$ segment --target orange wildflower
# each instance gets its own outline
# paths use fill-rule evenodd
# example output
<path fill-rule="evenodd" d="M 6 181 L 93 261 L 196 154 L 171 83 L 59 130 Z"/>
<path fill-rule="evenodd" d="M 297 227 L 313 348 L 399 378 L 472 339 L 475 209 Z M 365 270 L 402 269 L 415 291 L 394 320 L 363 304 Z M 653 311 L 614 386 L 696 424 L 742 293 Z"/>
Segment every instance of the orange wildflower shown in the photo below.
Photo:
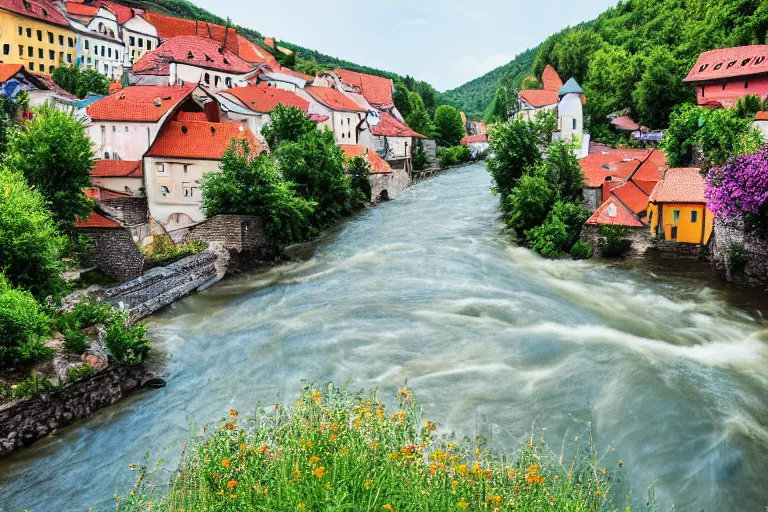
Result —
<path fill-rule="evenodd" d="M 319 467 L 313 471 L 313 473 L 318 479 L 322 479 L 323 475 L 324 475 L 325 469 L 324 467 Z"/>
<path fill-rule="evenodd" d="M 389 504 L 387 504 L 383 506 L 382 509 L 387 511 L 390 512 L 394 512 L 394 508 Z"/>
<path fill-rule="evenodd" d="M 235 410 L 231 408 L 230 407 L 230 412 L 229 410 L 230 416 L 234 417 L 238 417 L 239 413 Z"/>
<path fill-rule="evenodd" d="M 225 460 L 222 460 L 221 464 L 223 467 L 228 469 L 230 467 L 231 463 L 228 459 L 223 459 Z"/>
<path fill-rule="evenodd" d="M 330 439 L 331 441 L 335 441 L 339 438 L 338 437 L 335 433 L 331 435 Z"/>
<path fill-rule="evenodd" d="M 459 508 L 463 509 L 467 509 L 469 505 L 467 501 L 462 497 L 457 505 Z"/>
<path fill-rule="evenodd" d="M 231 488 L 229 489 L 236 487 L 238 484 L 238 482 L 234 480 L 230 480 L 227 484 L 227 488 Z"/>
<path fill-rule="evenodd" d="M 314 456 L 310 458 L 310 462 L 314 464 L 320 461 L 320 458 L 316 456 Z"/>

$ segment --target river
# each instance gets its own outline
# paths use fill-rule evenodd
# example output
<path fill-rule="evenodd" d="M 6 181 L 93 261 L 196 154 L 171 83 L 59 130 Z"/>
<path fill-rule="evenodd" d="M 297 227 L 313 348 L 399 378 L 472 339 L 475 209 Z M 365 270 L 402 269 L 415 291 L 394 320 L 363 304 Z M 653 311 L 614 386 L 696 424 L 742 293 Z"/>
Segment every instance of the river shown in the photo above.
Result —
<path fill-rule="evenodd" d="M 490 175 L 478 164 L 450 171 L 415 186 L 397 200 L 359 214 L 311 246 L 298 250 L 296 262 L 227 280 L 210 291 L 187 298 L 149 321 L 156 363 L 168 377 L 166 389 L 136 395 L 5 460 L 0 461 L 0 511 L 59 511 L 112 510 L 114 492 L 128 493 L 134 478 L 127 465 L 142 462 L 145 452 L 174 469 L 193 418 L 198 424 L 218 421 L 232 407 L 244 413 L 261 404 L 292 401 L 305 381 L 345 383 L 356 389 L 377 387 L 388 397 L 406 381 L 442 433 L 491 435 L 495 445 L 516 447 L 534 425 L 546 429 L 550 445 L 583 433 L 589 421 L 606 461 L 623 460 L 638 494 L 653 482 L 663 511 L 672 505 L 687 511 L 762 511 L 768 502 L 768 324 L 766 299 L 730 292 L 692 265 L 653 267 L 595 262 L 546 261 L 510 243 L 497 219 L 497 198 L 490 193 Z"/>

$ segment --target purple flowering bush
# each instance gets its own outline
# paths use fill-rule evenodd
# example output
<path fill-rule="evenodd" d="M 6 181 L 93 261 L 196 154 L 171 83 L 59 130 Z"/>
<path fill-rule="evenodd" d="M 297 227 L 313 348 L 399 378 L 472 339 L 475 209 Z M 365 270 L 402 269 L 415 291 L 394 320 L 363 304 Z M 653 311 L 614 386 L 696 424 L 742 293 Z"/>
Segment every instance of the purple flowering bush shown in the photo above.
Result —
<path fill-rule="evenodd" d="M 764 147 L 754 154 L 738 156 L 728 161 L 723 167 L 711 169 L 708 175 L 706 193 L 708 201 L 708 208 L 721 218 L 736 218 L 745 215 L 758 215 L 762 216 L 768 214 L 768 147 Z"/>

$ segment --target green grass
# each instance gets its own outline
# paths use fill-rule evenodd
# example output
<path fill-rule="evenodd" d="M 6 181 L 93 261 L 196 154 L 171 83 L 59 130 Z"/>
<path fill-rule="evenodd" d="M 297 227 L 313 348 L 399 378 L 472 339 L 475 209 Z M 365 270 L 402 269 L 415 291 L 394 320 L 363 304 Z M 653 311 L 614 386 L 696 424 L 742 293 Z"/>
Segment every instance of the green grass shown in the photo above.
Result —
<path fill-rule="evenodd" d="M 127 495 L 117 498 L 117 511 L 245 511 L 462 511 L 532 511 L 553 510 L 574 512 L 622 510 L 640 510 L 627 505 L 626 476 L 620 462 L 612 471 L 601 467 L 594 450 L 577 449 L 573 458 L 563 463 L 564 455 L 556 456 L 543 439 L 531 435 L 513 457 L 497 456 L 479 442 L 437 440 L 436 425 L 421 418 L 418 404 L 404 387 L 398 394 L 398 408 L 389 412 L 374 394 L 351 393 L 330 385 L 323 392 L 308 386 L 291 408 L 276 406 L 257 410 L 256 416 L 241 418 L 235 410 L 216 428 L 202 428 L 188 440 L 181 463 L 167 487 L 155 488 L 153 473 L 146 467 L 131 467 L 137 474 L 136 485 Z"/>

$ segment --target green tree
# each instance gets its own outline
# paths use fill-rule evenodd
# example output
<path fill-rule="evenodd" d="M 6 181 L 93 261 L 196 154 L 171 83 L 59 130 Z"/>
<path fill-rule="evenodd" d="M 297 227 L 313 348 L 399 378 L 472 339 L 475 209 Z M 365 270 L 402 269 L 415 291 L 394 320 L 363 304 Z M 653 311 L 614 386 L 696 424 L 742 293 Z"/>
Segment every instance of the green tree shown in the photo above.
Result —
<path fill-rule="evenodd" d="M 541 161 L 541 153 L 539 149 L 539 132 L 533 129 L 524 121 L 516 118 L 510 121 L 492 126 L 490 132 L 491 152 L 495 155 L 487 161 L 487 167 L 495 182 L 495 191 L 501 195 L 503 200 L 511 193 L 513 188 L 517 186 L 518 181 L 523 174 L 535 168 Z"/>
<path fill-rule="evenodd" d="M 761 111 L 763 108 L 763 101 L 761 101 L 760 97 L 756 95 L 748 95 L 738 100 L 735 109 L 737 116 L 746 119 L 753 120 L 757 112 Z"/>
<path fill-rule="evenodd" d="M 548 258 L 558 258 L 569 252 L 579 239 L 584 224 L 590 215 L 589 211 L 579 204 L 562 201 L 557 201 L 542 224 L 527 231 L 525 235 L 531 249 Z"/>
<path fill-rule="evenodd" d="M 544 162 L 542 169 L 547 180 L 553 188 L 558 198 L 571 202 L 580 202 L 582 197 L 584 185 L 584 176 L 578 161 L 575 156 L 571 144 L 565 141 L 556 141 L 551 144 L 547 151 L 547 158 Z"/>
<path fill-rule="evenodd" d="M 297 57 L 296 62 L 293 69 L 298 72 L 314 77 L 321 73 L 323 71 L 323 67 L 318 64 L 315 60 L 309 60 Z"/>
<path fill-rule="evenodd" d="M 57 296 L 62 290 L 64 284 L 60 274 L 62 268 L 59 260 L 64 246 L 64 240 L 59 234 L 44 199 L 38 191 L 31 190 L 23 176 L 0 166 L 0 272 L 6 276 L 12 285 L 32 292 L 35 297 L 42 299 L 49 295 Z"/>
<path fill-rule="evenodd" d="M 94 156 L 91 146 L 91 141 L 85 134 L 83 125 L 69 114 L 52 108 L 43 107 L 35 113 L 34 119 L 24 124 L 23 129 L 12 132 L 4 158 L 4 162 L 9 169 L 21 173 L 32 186 L 41 193 L 48 202 L 57 222 L 65 229 L 71 228 L 77 217 L 87 217 L 94 205 L 84 194 L 83 189 L 91 185 L 90 174 Z"/>
<path fill-rule="evenodd" d="M 427 137 L 434 137 L 435 133 L 435 128 L 421 98 L 418 94 L 409 91 L 408 95 L 409 103 L 411 111 L 406 118 L 406 124 L 415 131 Z"/>
<path fill-rule="evenodd" d="M 636 109 L 640 115 L 639 122 L 653 128 L 666 127 L 668 122 L 670 114 L 678 104 L 694 99 L 693 89 L 682 81 L 690 69 L 691 61 L 677 59 L 668 48 L 659 47 L 652 50 L 645 61 L 645 69 L 639 81 L 633 94 Z"/>
<path fill-rule="evenodd" d="M 280 175 L 275 159 L 265 152 L 256 157 L 250 157 L 251 149 L 246 141 L 233 141 L 223 156 L 220 172 L 206 174 L 201 184 L 203 211 L 209 216 L 221 214 L 242 214 L 259 216 L 264 220 L 268 234 L 275 240 L 287 243 L 303 241 L 315 232 L 310 223 L 310 217 L 314 211 L 316 204 L 301 197 L 293 189 L 293 183 L 284 180 Z"/>
<path fill-rule="evenodd" d="M 485 114 L 485 121 L 488 123 L 499 122 L 503 122 L 507 120 L 509 116 L 509 100 L 508 98 L 509 94 L 508 89 L 504 86 L 499 86 L 496 91 L 494 98 Z"/>
<path fill-rule="evenodd" d="M 371 167 L 367 160 L 362 156 L 358 156 L 351 159 L 347 162 L 347 171 L 351 179 L 351 185 L 353 189 L 358 190 L 369 202 L 371 199 L 372 192 L 371 190 L 370 177 Z"/>
<path fill-rule="evenodd" d="M 306 135 L 317 130 L 317 123 L 313 121 L 300 109 L 296 107 L 279 104 L 270 115 L 271 122 L 262 128 L 262 134 L 270 148 L 275 148 L 280 142 L 296 142 Z"/>
<path fill-rule="evenodd" d="M 591 29 L 577 29 L 568 32 L 555 44 L 552 53 L 552 64 L 564 80 L 571 77 L 575 78 L 580 83 L 584 82 L 591 58 L 598 50 L 604 46 L 605 42 L 601 36 Z"/>
<path fill-rule="evenodd" d="M 42 308 L 31 293 L 25 290 L 13 288 L 0 272 L 0 363 L 5 364 L 28 363 L 44 360 L 52 355 L 52 350 L 45 345 L 45 336 L 50 334 L 51 320 L 45 313 Z"/>
<path fill-rule="evenodd" d="M 602 122 L 606 122 L 606 118 L 609 114 L 626 109 L 632 109 L 633 105 L 632 93 L 643 72 L 643 60 L 641 56 L 634 56 L 622 47 L 613 45 L 606 45 L 596 51 L 589 63 L 584 89 L 589 100 L 586 105 L 586 109 L 591 118 L 593 124 Z"/>
<path fill-rule="evenodd" d="M 540 81 L 536 77 L 532 76 L 528 76 L 523 79 L 521 85 L 521 90 L 538 90 L 542 89 L 542 85 Z M 498 87 L 497 90 L 498 92 Z"/>
<path fill-rule="evenodd" d="M 693 148 L 696 144 L 695 136 L 705 121 L 706 111 L 690 103 L 685 103 L 676 107 L 669 116 L 669 127 L 666 131 L 661 147 L 667 155 L 667 163 L 672 167 L 681 167 L 691 164 L 693 159 Z"/>
<path fill-rule="evenodd" d="M 67 65 L 62 62 L 59 66 L 52 71 L 52 78 L 56 84 L 68 92 L 80 98 L 84 98 L 89 93 L 104 95 L 109 94 L 109 79 L 94 69 L 81 70 L 76 67 Z"/>
<path fill-rule="evenodd" d="M 411 111 L 411 102 L 408 95 L 416 93 L 410 93 L 403 82 L 395 82 L 395 91 L 393 95 L 393 100 L 396 108 L 404 118 L 407 118 Z M 419 100 L 422 101 L 422 105 L 423 107 L 423 102 L 419 96 Z"/>
<path fill-rule="evenodd" d="M 502 206 L 505 213 L 505 218 L 508 226 L 515 230 L 520 237 L 527 231 L 543 223 L 555 200 L 555 193 L 551 188 L 547 179 L 543 173 L 536 173 L 527 173 L 520 178 L 518 184 L 504 201 Z"/>
<path fill-rule="evenodd" d="M 434 123 L 436 130 L 438 143 L 442 146 L 449 147 L 459 145 L 461 140 L 466 134 L 464 123 L 461 114 L 456 108 L 446 105 L 442 105 L 435 110 Z"/>

